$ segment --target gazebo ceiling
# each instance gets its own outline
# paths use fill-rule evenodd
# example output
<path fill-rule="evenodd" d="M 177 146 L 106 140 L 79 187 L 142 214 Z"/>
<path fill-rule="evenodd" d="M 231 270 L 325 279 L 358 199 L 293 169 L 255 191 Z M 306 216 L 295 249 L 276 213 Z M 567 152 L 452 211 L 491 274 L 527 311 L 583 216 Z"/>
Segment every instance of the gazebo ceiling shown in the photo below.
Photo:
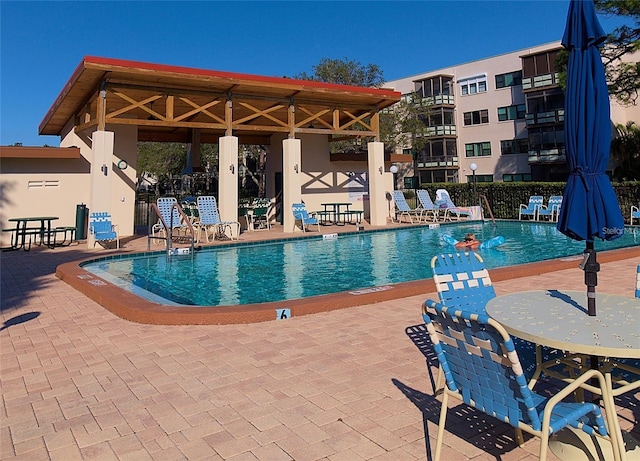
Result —
<path fill-rule="evenodd" d="M 193 129 L 199 129 L 202 142 L 216 142 L 220 136 L 231 135 L 239 137 L 241 143 L 268 143 L 268 137 L 275 133 L 287 133 L 291 138 L 301 133 L 327 134 L 342 137 L 365 136 L 378 138 L 378 112 L 400 100 L 401 94 L 393 90 L 348 86 L 328 83 L 215 71 L 96 57 L 85 57 L 76 69 L 40 124 L 39 133 L 43 135 L 61 135 L 69 120 L 73 120 L 77 131 L 92 131 L 113 124 L 138 126 L 138 140 L 190 142 Z"/>

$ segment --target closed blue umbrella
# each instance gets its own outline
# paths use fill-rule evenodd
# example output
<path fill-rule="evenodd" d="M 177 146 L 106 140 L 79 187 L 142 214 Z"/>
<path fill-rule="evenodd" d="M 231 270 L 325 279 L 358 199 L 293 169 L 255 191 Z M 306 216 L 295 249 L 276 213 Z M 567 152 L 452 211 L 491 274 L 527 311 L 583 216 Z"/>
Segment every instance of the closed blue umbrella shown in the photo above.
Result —
<path fill-rule="evenodd" d="M 561 232 L 573 239 L 586 241 L 585 257 L 580 267 L 585 270 L 585 283 L 587 287 L 589 315 L 596 315 L 595 289 L 599 267 L 593 243 L 595 237 L 605 240 L 611 240 L 621 236 L 624 231 L 624 222 L 616 194 L 605 172 L 609 161 L 611 133 L 609 95 L 599 48 L 606 36 L 598 21 L 593 0 L 570 0 L 566 27 L 562 43 L 569 52 L 565 97 L 565 120 L 564 124 L 566 153 L 570 173 L 563 195 L 563 202 L 557 226 Z"/>

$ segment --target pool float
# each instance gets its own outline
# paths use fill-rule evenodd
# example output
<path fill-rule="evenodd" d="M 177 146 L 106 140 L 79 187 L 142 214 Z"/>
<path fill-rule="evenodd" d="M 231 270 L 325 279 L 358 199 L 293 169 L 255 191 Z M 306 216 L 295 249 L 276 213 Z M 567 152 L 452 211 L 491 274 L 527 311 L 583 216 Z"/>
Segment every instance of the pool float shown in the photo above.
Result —
<path fill-rule="evenodd" d="M 489 249 L 494 248 L 505 243 L 505 240 L 503 236 L 497 236 L 492 238 L 481 243 L 478 247 L 480 249 Z M 453 238 L 451 235 L 446 234 L 441 237 L 447 244 L 455 246 L 459 241 Z"/>

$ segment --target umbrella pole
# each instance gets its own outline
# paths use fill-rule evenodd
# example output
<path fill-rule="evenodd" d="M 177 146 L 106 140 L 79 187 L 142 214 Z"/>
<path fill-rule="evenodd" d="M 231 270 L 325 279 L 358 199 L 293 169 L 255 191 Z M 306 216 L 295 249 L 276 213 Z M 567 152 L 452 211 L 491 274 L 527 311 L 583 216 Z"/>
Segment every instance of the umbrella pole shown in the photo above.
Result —
<path fill-rule="evenodd" d="M 597 273 L 600 269 L 600 265 L 596 259 L 596 252 L 594 248 L 594 241 L 587 241 L 585 251 L 583 252 L 584 258 L 579 267 L 584 270 L 585 279 L 585 283 L 587 290 L 588 316 L 596 316 L 596 291 L 595 287 L 597 286 Z"/>
<path fill-rule="evenodd" d="M 587 296 L 588 316 L 596 316 L 596 299 L 597 273 L 600 269 L 600 266 L 596 259 L 596 254 L 593 241 L 587 241 L 585 250 L 583 254 L 584 258 L 579 267 L 584 270 L 585 276 L 585 283 L 587 286 Z M 599 361 L 597 356 L 592 355 L 590 358 L 590 365 L 591 369 L 598 370 Z M 592 385 L 597 386 L 597 380 L 593 379 L 592 381 Z"/>

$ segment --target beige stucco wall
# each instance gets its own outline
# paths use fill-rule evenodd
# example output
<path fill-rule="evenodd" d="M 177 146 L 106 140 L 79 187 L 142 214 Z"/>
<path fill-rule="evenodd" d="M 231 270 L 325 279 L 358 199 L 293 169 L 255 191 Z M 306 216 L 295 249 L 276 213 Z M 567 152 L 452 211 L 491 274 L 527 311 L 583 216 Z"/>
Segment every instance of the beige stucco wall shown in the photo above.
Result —
<path fill-rule="evenodd" d="M 56 216 L 60 218 L 51 224 L 57 226 L 76 226 L 76 204 L 86 204 L 90 211 L 108 211 L 112 214 L 113 222 L 118 225 L 120 237 L 134 235 L 134 215 L 137 143 L 137 128 L 132 126 L 108 126 L 107 130 L 113 131 L 115 135 L 112 160 L 108 174 L 110 181 L 108 205 L 109 210 L 91 210 L 91 172 L 93 157 L 90 137 L 76 135 L 70 123 L 65 129 L 60 143 L 61 147 L 75 146 L 80 148 L 81 159 L 24 159 L 4 158 L 0 164 L 0 187 L 2 192 L 0 217 L 3 229 L 16 227 L 7 220 L 12 217 L 39 216 Z M 2 233 L 2 246 L 8 245 L 10 238 L 9 233 Z M 119 160 L 124 160 L 129 164 L 125 170 L 117 167 Z M 94 166 L 100 174 L 101 164 Z"/>

